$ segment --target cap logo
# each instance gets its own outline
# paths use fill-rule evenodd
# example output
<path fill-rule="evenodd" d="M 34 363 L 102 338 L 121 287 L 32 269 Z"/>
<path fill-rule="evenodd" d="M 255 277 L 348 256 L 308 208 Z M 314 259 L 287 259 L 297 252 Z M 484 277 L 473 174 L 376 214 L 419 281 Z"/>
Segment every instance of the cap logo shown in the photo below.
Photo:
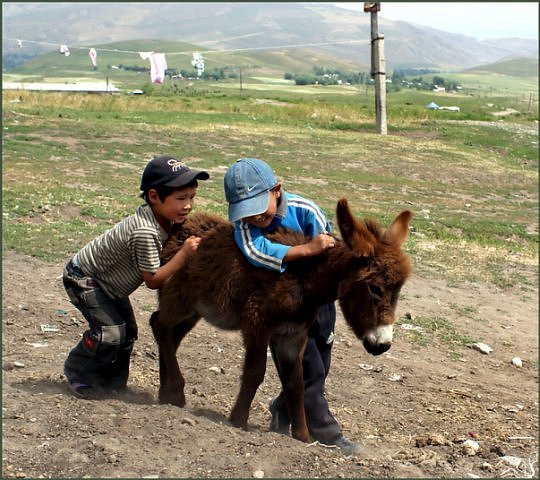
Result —
<path fill-rule="evenodd" d="M 247 190 L 249 192 L 250 192 L 259 184 L 257 183 L 252 186 L 250 188 L 248 185 Z"/>
<path fill-rule="evenodd" d="M 176 172 L 183 169 L 187 168 L 187 166 L 182 162 L 175 159 L 169 159 L 167 163 L 171 168 L 173 172 Z"/>

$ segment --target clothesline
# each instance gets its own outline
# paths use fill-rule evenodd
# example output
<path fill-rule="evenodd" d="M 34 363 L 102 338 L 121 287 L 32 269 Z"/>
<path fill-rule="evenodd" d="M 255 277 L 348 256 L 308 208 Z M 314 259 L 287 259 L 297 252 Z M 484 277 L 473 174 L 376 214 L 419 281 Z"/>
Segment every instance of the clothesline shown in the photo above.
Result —
<path fill-rule="evenodd" d="M 164 53 L 152 51 L 134 51 L 91 47 L 78 45 L 70 48 L 87 50 L 92 64 L 93 68 L 97 68 L 97 57 L 98 52 L 105 52 L 131 54 L 139 55 L 141 59 L 150 61 L 150 74 L 152 83 L 163 83 L 165 77 L 165 73 L 168 67 L 165 55 L 173 56 L 176 55 L 192 55 L 192 59 L 191 63 L 197 70 L 197 76 L 200 78 L 204 71 L 204 58 L 200 52 L 186 51 Z M 362 40 L 348 40 L 350 41 L 310 43 L 261 47 L 242 48 L 219 50 L 204 50 L 204 55 L 215 53 L 227 53 L 257 51 L 268 50 L 278 50 L 288 48 L 297 48 L 330 45 L 348 44 L 366 42 Z M 58 45 L 54 43 L 41 41 L 25 40 L 18 38 L 3 37 L 3 40 L 11 40 L 16 41 L 19 48 L 23 48 L 23 43 L 31 43 L 41 45 L 45 45 L 58 47 L 58 51 L 66 57 L 71 55 L 69 47 L 65 44 Z"/>
<path fill-rule="evenodd" d="M 341 45 L 345 44 L 366 43 L 370 40 L 345 40 L 343 41 L 325 42 L 282 45 L 278 45 L 259 47 L 239 48 L 231 49 L 201 50 L 205 55 L 215 53 L 227 53 L 244 52 L 264 50 L 276 50 L 290 48 L 297 48 L 321 46 Z M 139 54 L 140 51 L 135 51 L 103 48 L 99 47 L 98 48 L 89 46 L 71 46 L 70 49 L 78 49 L 87 50 L 91 48 L 95 48 L 99 52 L 123 53 L 132 54 Z M 10 40 L 20 42 L 19 45 L 26 43 L 31 43 L 41 45 L 47 45 L 57 47 L 61 44 L 59 43 L 55 43 L 39 41 L 28 40 L 17 38 L 3 37 L 3 40 Z M 174 55 L 192 55 L 193 50 L 188 51 L 161 52 L 169 56 Z"/>

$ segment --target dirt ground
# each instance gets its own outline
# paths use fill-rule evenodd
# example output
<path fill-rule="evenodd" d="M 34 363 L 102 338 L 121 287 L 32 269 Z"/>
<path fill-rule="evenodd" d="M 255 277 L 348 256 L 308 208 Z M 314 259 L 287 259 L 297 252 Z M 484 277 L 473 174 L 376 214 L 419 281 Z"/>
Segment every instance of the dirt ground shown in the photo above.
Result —
<path fill-rule="evenodd" d="M 524 287 L 504 291 L 488 285 L 448 286 L 445 281 L 413 276 L 402 291 L 403 297 L 399 304 L 394 346 L 380 357 L 371 357 L 351 333 L 339 312 L 331 372 L 326 384 L 328 401 L 346 436 L 361 443 L 364 452 L 358 457 L 343 457 L 338 450 L 315 444 L 305 444 L 269 431 L 268 401 L 280 391 L 274 367 L 269 357 L 267 373 L 253 404 L 247 432 L 231 427 L 226 420 L 238 389 L 242 352 L 239 334 L 219 331 L 201 321 L 181 345 L 178 356 L 186 378 L 187 405 L 185 409 L 156 403 L 158 384 L 157 350 L 147 321 L 156 304 L 156 294 L 142 287 L 132 297 L 140 329 L 131 364 L 130 393 L 101 400 L 78 400 L 68 393 L 62 371 L 64 357 L 78 340 L 86 325 L 80 313 L 69 303 L 60 281 L 62 265 L 48 263 L 7 251 L 3 256 L 3 415 L 2 478 L 181 478 L 357 477 L 538 478 L 538 298 L 536 288 Z M 450 340 L 434 332 L 419 333 L 408 329 L 406 315 L 448 319 L 460 334 L 473 336 L 494 349 L 489 355 L 460 344 L 451 349 Z M 515 356 L 523 360 L 521 368 L 510 363 Z M 59 331 L 41 331 L 44 324 L 57 327 Z"/>

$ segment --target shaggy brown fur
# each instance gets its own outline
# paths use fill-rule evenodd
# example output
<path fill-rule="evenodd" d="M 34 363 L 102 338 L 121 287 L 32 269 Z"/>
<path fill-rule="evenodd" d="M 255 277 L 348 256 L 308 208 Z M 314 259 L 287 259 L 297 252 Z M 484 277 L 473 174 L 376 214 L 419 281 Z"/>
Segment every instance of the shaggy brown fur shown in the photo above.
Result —
<path fill-rule="evenodd" d="M 412 213 L 407 210 L 398 215 L 385 232 L 372 220 L 361 222 L 352 216 L 346 200 L 342 198 L 337 205 L 337 218 L 343 241 L 337 241 L 336 246 L 321 255 L 291 262 L 284 274 L 254 267 L 247 261 L 234 241 L 234 226 L 219 217 L 206 214 L 193 214 L 164 247 L 163 258 L 170 258 L 189 234 L 203 237 L 196 254 L 165 284 L 160 293 L 160 310 L 152 315 L 151 324 L 159 349 L 160 375 L 159 402 L 185 406 L 184 379 L 178 366 L 176 353 L 182 339 L 202 317 L 212 324 L 223 329 L 241 330 L 245 348 L 244 365 L 240 391 L 230 416 L 233 425 L 246 429 L 251 403 L 265 373 L 268 345 L 272 341 L 290 414 L 292 436 L 305 442 L 310 441 L 304 411 L 301 359 L 309 328 L 315 319 L 319 306 L 337 299 L 347 322 L 370 354 L 381 354 L 391 346 L 391 332 L 399 291 L 411 272 L 410 259 L 400 248 L 406 238 Z M 308 241 L 302 235 L 282 229 L 271 236 L 273 241 L 291 245 Z"/>

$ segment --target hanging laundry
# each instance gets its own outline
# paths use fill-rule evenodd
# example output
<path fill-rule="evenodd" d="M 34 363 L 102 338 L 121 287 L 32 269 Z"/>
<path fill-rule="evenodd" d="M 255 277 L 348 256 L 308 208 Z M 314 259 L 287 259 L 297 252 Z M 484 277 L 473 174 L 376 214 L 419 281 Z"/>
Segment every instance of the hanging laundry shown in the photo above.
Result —
<path fill-rule="evenodd" d="M 192 58 L 191 64 L 197 69 L 197 76 L 200 77 L 204 72 L 204 60 L 202 56 L 203 55 L 198 52 L 194 52 Z"/>
<path fill-rule="evenodd" d="M 151 69 L 150 73 L 152 83 L 163 83 L 166 69 L 168 68 L 165 57 L 165 54 L 161 53 L 149 52 L 139 52 L 140 57 L 144 60 L 149 59 L 150 61 Z"/>
<path fill-rule="evenodd" d="M 90 48 L 89 52 L 89 56 L 91 60 L 93 67 L 96 68 L 97 66 L 97 53 L 95 49 L 96 48 Z"/>
<path fill-rule="evenodd" d="M 164 53 L 155 53 L 150 56 L 151 68 L 151 79 L 152 83 L 163 83 L 165 76 L 165 72 L 167 68 L 167 65 Z"/>
<path fill-rule="evenodd" d="M 59 53 L 64 54 L 66 57 L 70 55 L 70 52 L 68 47 L 66 46 L 68 45 L 61 45 L 59 49 Z"/>
<path fill-rule="evenodd" d="M 17 41 L 17 44 L 18 48 L 22 48 L 22 42 L 19 38 Z"/>

